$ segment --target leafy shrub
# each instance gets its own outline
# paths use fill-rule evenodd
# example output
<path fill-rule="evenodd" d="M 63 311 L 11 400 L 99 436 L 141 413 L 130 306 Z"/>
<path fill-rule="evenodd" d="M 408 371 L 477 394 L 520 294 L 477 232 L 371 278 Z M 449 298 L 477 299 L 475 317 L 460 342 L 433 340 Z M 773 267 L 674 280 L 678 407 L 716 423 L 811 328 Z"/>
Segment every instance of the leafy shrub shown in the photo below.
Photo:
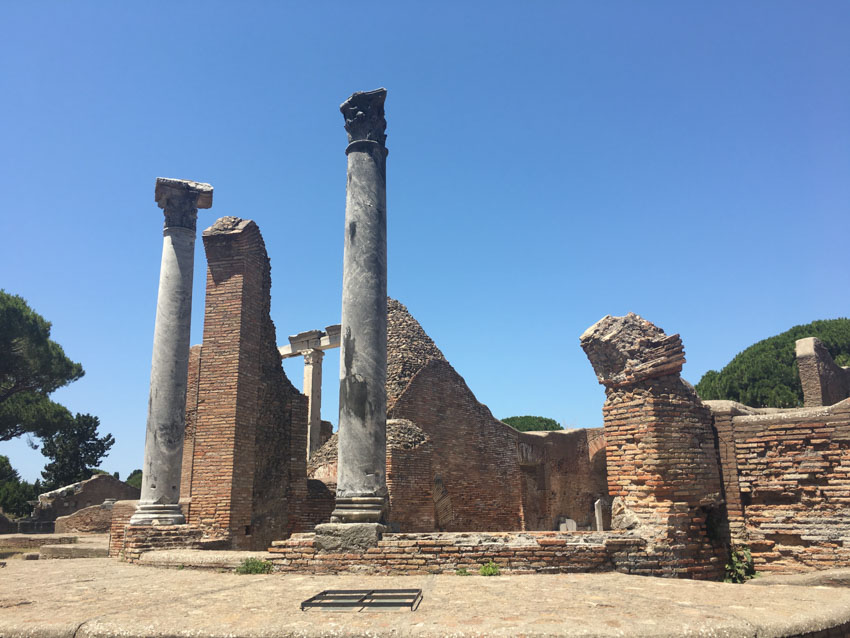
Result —
<path fill-rule="evenodd" d="M 273 563 L 257 558 L 250 557 L 252 558 L 246 558 L 236 569 L 236 574 L 267 574 L 273 572 Z"/>
<path fill-rule="evenodd" d="M 733 583 L 742 583 L 756 576 L 755 569 L 751 553 L 748 547 L 740 545 L 732 545 L 730 548 L 729 562 L 725 565 L 725 573 L 724 582 Z"/>
<path fill-rule="evenodd" d="M 462 576 L 467 576 L 471 575 L 466 568 L 460 568 L 455 571 L 455 575 Z"/>
<path fill-rule="evenodd" d="M 488 563 L 481 565 L 479 571 L 480 575 L 485 576 L 497 576 L 501 573 L 498 565 L 491 560 L 489 560 Z"/>

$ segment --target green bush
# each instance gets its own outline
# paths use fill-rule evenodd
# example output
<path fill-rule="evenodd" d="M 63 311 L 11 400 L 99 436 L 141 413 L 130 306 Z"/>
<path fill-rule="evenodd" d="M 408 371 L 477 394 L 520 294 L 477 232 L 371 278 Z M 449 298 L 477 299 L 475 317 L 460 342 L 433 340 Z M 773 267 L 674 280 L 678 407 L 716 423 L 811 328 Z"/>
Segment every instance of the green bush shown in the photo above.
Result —
<path fill-rule="evenodd" d="M 755 569 L 751 553 L 748 547 L 740 545 L 732 545 L 730 548 L 729 562 L 725 565 L 725 573 L 724 582 L 731 583 L 742 583 L 756 576 Z"/>
<path fill-rule="evenodd" d="M 253 558 L 246 558 L 236 569 L 236 574 L 267 574 L 273 572 L 273 563 L 269 562 L 269 561 L 251 557 Z"/>
<path fill-rule="evenodd" d="M 467 576 L 471 575 L 466 568 L 460 568 L 455 571 L 455 575 L 462 576 Z"/>
<path fill-rule="evenodd" d="M 497 576 L 500 574 L 500 570 L 497 564 L 491 560 L 487 563 L 482 565 L 479 570 L 480 575 L 485 576 Z"/>

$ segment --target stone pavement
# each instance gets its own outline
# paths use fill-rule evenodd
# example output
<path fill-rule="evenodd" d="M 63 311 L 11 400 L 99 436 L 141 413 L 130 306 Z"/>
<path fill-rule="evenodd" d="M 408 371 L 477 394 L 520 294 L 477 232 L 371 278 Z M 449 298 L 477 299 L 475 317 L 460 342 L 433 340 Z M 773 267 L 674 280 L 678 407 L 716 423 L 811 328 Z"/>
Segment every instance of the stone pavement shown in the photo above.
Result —
<path fill-rule="evenodd" d="M 186 569 L 161 569 L 121 563 L 107 558 L 41 561 L 10 560 L 0 571 L 0 637 L 198 636 L 202 637 L 345 636 L 708 636 L 760 637 L 805 635 L 850 622 L 850 589 L 787 585 L 745 586 L 609 574 L 503 576 L 493 577 L 447 575 L 396 577 L 364 576 L 239 575 Z M 298 603 L 327 588 L 413 588 L 423 588 L 424 599 L 417 611 L 301 612 Z"/>

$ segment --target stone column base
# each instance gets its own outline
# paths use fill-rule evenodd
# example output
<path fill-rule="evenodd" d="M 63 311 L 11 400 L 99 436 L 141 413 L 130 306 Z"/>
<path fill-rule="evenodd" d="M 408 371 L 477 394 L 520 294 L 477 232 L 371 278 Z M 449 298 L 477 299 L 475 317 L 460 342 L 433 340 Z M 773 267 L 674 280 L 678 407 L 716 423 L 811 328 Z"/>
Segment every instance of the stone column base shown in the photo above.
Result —
<path fill-rule="evenodd" d="M 387 503 L 385 497 L 337 497 L 335 501 L 335 508 L 331 515 L 331 523 L 378 523 L 383 520 Z"/>
<path fill-rule="evenodd" d="M 165 504 L 141 503 L 137 505 L 135 512 L 129 520 L 129 525 L 183 525 L 187 523 L 179 504 Z"/>
<path fill-rule="evenodd" d="M 386 527 L 377 523 L 328 523 L 315 526 L 315 545 L 318 552 L 335 553 L 358 553 L 377 546 L 382 534 L 386 531 Z"/>

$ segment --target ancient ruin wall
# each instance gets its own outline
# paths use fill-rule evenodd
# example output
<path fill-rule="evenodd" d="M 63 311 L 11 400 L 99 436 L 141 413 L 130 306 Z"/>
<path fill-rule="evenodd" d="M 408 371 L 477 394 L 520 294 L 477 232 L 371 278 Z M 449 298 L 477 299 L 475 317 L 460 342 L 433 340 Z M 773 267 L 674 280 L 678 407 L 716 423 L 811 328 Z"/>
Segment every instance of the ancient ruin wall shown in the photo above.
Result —
<path fill-rule="evenodd" d="M 443 354 L 404 305 L 392 298 L 387 298 L 388 319 L 387 330 L 388 334 L 387 343 L 388 354 L 387 361 L 387 403 L 389 411 L 415 375 L 420 370 L 432 360 L 446 361 Z"/>
<path fill-rule="evenodd" d="M 67 516 L 81 509 L 95 505 L 100 505 L 107 499 L 138 499 L 140 490 L 108 474 L 98 474 L 89 479 L 40 494 L 32 518 L 38 521 L 52 521 L 61 516 Z"/>
<path fill-rule="evenodd" d="M 519 433 L 519 460 L 523 477 L 523 516 L 526 530 L 556 530 L 560 518 L 569 518 L 576 522 L 578 529 L 590 530 L 595 528 L 594 502 L 599 498 L 607 501 L 608 493 L 604 443 L 601 429 L 580 429 L 568 431 L 530 432 Z"/>
<path fill-rule="evenodd" d="M 810 407 L 829 406 L 850 397 L 850 369 L 842 368 L 836 364 L 826 348 L 820 340 L 814 337 L 797 340 L 796 345 L 796 359 L 804 395 L 804 407 Z"/>
<path fill-rule="evenodd" d="M 729 402 L 711 402 L 721 444 L 729 453 L 723 465 L 725 483 L 730 504 L 730 523 L 735 541 L 750 547 L 758 571 L 792 572 L 850 566 L 850 398 L 830 407 L 785 410 L 756 409 Z"/>
<path fill-rule="evenodd" d="M 188 513 L 191 508 L 191 493 L 194 457 L 194 436 L 196 423 L 198 403 L 198 396 L 202 350 L 202 345 L 195 345 L 190 348 L 189 354 L 187 384 L 187 394 L 185 418 L 184 442 L 183 449 L 181 471 L 180 500 L 183 511 Z"/>
<path fill-rule="evenodd" d="M 647 549 L 634 557 L 634 566 L 622 563 L 617 567 L 633 572 L 715 579 L 721 572 L 725 555 L 719 522 L 723 519 L 720 475 L 710 412 L 690 386 L 681 380 L 679 373 L 684 362 L 684 351 L 678 335 L 669 336 L 648 321 L 631 313 L 624 317 L 605 317 L 582 335 L 581 344 L 606 390 L 606 400 L 603 410 L 609 492 L 612 498 L 612 528 L 617 529 L 637 529 L 648 544 Z"/>
<path fill-rule="evenodd" d="M 286 536 L 296 524 L 297 514 L 291 515 L 286 506 L 306 497 L 306 479 L 302 465 L 299 473 L 294 446 L 306 447 L 306 400 L 287 379 L 280 364 L 274 326 L 270 318 L 270 265 L 261 234 L 254 222 L 225 216 L 202 234 L 208 263 L 203 345 L 201 349 L 195 406 L 187 404 L 187 413 L 196 410 L 193 437 L 190 487 L 189 524 L 202 530 L 207 537 L 228 539 L 234 549 L 263 549 L 274 539 Z"/>
<path fill-rule="evenodd" d="M 522 530 L 522 480 L 517 458 L 517 432 L 494 418 L 487 407 L 477 401 L 461 376 L 445 360 L 431 360 L 415 375 L 388 413 L 389 418 L 411 420 L 431 439 L 434 451 L 432 462 L 435 483 L 434 493 L 438 498 L 444 491 L 450 501 L 450 518 L 438 521 L 438 529 L 445 531 L 479 531 Z"/>
<path fill-rule="evenodd" d="M 387 424 L 388 441 L 387 454 L 387 483 L 389 495 L 389 509 L 388 520 L 392 522 L 394 528 L 410 532 L 426 532 L 435 530 L 435 512 L 433 496 L 433 473 L 432 462 L 433 446 L 425 433 L 411 421 L 403 420 L 390 420 Z"/>

